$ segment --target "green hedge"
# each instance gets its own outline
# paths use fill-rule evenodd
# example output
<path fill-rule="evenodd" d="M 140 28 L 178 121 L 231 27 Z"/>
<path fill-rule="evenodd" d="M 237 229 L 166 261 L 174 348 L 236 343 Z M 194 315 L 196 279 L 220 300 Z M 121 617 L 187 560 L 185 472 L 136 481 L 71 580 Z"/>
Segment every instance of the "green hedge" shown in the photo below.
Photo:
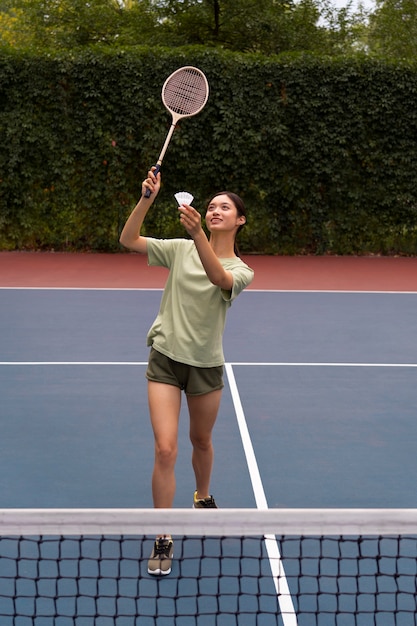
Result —
<path fill-rule="evenodd" d="M 329 59 L 306 55 L 270 58 L 221 52 L 198 47 L 171 50 L 160 48 L 123 51 L 87 51 L 35 56 L 5 52 L 0 53 L 0 249 L 119 250 L 118 235 L 140 192 L 141 181 L 162 147 L 171 119 L 161 103 L 161 86 L 168 74 L 182 65 L 197 65 L 208 75 L 211 93 L 204 112 L 179 124 L 163 163 L 163 188 L 145 226 L 148 234 L 166 236 L 181 234 L 173 194 L 184 189 L 194 194 L 196 206 L 202 208 L 210 193 L 226 188 L 243 196 L 249 211 L 248 225 L 240 237 L 241 251 L 276 254 L 323 253 L 348 254 L 378 253 L 417 254 L 417 65 L 360 58 Z"/>

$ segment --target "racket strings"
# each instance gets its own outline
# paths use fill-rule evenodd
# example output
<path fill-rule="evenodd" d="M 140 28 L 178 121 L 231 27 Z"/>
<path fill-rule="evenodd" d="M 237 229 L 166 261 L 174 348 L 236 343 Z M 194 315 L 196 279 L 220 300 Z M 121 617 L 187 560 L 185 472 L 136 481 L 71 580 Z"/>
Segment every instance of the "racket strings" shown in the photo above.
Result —
<path fill-rule="evenodd" d="M 167 108 L 179 115 L 184 116 L 196 114 L 202 109 L 206 102 L 207 98 L 207 86 L 204 77 L 201 73 L 194 70 L 184 70 L 176 73 L 167 82 L 164 89 L 163 96 L 164 103 Z"/>

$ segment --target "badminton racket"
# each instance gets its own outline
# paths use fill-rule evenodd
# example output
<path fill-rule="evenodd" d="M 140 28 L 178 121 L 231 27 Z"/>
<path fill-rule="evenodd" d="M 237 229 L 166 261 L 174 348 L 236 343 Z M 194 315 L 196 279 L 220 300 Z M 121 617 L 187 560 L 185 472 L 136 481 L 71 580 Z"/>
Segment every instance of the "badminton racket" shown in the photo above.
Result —
<path fill-rule="evenodd" d="M 174 131 L 179 120 L 183 118 L 193 116 L 200 112 L 204 107 L 207 101 L 209 93 L 209 87 L 206 77 L 202 71 L 192 66 L 184 66 L 171 74 L 166 80 L 162 88 L 162 101 L 167 110 L 172 114 L 172 123 L 155 167 L 154 173 L 155 175 L 159 172 L 164 157 Z M 145 193 L 145 197 L 150 198 L 151 192 L 148 188 Z"/>

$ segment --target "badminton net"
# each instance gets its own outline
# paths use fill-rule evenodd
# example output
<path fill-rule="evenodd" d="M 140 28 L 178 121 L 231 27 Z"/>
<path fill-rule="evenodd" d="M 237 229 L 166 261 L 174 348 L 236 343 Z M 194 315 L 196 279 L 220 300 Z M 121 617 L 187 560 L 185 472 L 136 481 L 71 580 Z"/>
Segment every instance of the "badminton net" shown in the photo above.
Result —
<path fill-rule="evenodd" d="M 222 510 L 80 509 L 0 509 L 0 626 L 173 626 L 253 626 L 352 626 L 409 626 L 417 624 L 417 510 L 413 509 L 226 509 Z M 155 535 L 171 533 L 174 540 L 174 558 L 170 575 L 156 577 L 148 574 L 147 565 Z"/>

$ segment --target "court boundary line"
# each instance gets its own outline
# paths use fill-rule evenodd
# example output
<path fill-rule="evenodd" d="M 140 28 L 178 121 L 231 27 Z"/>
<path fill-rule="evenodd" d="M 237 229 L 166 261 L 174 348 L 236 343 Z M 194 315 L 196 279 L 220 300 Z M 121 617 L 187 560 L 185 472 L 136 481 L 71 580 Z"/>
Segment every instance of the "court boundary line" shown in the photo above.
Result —
<path fill-rule="evenodd" d="M 417 363 L 378 363 L 342 362 L 229 362 L 233 366 L 254 366 L 258 367 L 267 366 L 292 367 L 336 367 L 340 368 L 345 367 L 358 368 L 362 367 L 375 368 L 417 368 Z"/>
<path fill-rule="evenodd" d="M 253 289 L 249 287 L 244 292 L 244 294 L 257 293 L 278 293 L 289 294 L 293 293 L 310 294 L 344 294 L 383 295 L 417 295 L 417 290 L 413 291 L 385 290 L 357 290 L 335 289 Z M 109 291 L 130 291 L 134 292 L 151 291 L 163 292 L 165 287 L 71 287 L 25 286 L 0 286 L 0 291 L 12 290 L 17 291 Z"/>
<path fill-rule="evenodd" d="M 146 287 L 141 288 L 133 287 L 60 287 L 34 286 L 0 286 L 0 290 L 31 291 L 159 291 L 161 292 L 165 289 L 162 287 L 154 287 L 156 288 Z"/>
<path fill-rule="evenodd" d="M 268 505 L 259 469 L 251 439 L 232 365 L 226 362 L 225 368 L 242 442 L 256 503 L 257 508 L 261 510 L 268 510 Z M 278 542 L 275 535 L 271 534 L 264 535 L 265 547 L 268 555 L 273 581 L 284 626 L 297 626 L 297 619 L 285 571 L 283 566 Z"/>
<path fill-rule="evenodd" d="M 308 362 L 228 362 L 223 365 L 233 367 L 238 366 L 249 367 L 247 366 L 261 367 L 265 366 L 276 367 L 306 367 L 367 368 L 417 368 L 417 363 L 370 363 Z M 49 361 L 0 361 L 0 366 L 101 366 L 123 366 L 128 367 L 147 366 L 148 361 Z"/>

